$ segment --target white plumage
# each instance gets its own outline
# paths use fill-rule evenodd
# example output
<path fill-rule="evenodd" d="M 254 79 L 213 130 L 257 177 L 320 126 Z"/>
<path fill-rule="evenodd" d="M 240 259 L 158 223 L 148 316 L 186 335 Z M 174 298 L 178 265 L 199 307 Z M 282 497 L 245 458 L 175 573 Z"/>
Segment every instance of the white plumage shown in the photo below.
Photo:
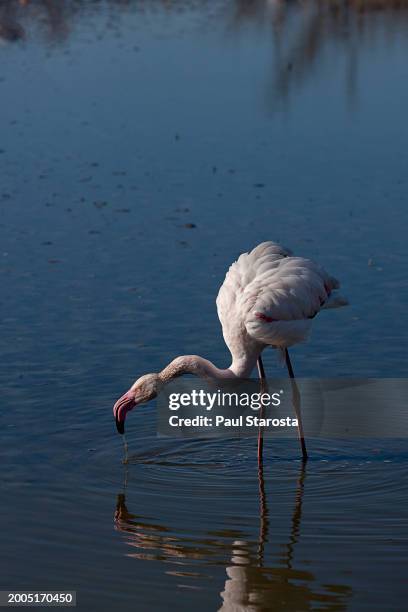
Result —
<path fill-rule="evenodd" d="M 346 300 L 333 292 L 339 287 L 339 282 L 316 263 L 308 259 L 293 256 L 289 250 L 273 242 L 264 242 L 248 253 L 244 253 L 231 266 L 219 291 L 217 299 L 217 307 L 225 341 L 233 357 L 232 369 L 244 373 L 255 364 L 257 357 L 266 344 L 279 348 L 286 348 L 307 339 L 313 319 L 322 308 L 341 306 L 347 304 Z"/>

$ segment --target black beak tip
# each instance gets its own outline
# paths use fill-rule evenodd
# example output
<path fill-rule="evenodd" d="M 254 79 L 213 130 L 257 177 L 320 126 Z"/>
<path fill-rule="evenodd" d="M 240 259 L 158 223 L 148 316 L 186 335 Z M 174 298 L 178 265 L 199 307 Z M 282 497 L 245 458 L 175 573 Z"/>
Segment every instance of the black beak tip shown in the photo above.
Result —
<path fill-rule="evenodd" d="M 116 416 L 115 422 L 116 420 L 116 426 L 118 433 L 122 435 L 125 433 L 124 422 L 120 422 Z"/>

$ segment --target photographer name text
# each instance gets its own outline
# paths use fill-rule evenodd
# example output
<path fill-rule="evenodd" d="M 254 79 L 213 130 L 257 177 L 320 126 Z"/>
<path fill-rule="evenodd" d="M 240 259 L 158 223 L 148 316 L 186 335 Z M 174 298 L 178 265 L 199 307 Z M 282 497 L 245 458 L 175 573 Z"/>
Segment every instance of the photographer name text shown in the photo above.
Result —
<path fill-rule="evenodd" d="M 200 415 L 193 417 L 180 417 L 176 415 L 169 416 L 169 423 L 171 427 L 201 428 L 220 427 L 231 428 L 254 427 L 265 427 L 269 428 L 284 427 L 297 427 L 298 423 L 297 419 L 289 417 L 277 418 L 264 418 L 254 415 L 241 415 L 234 418 L 230 418 L 219 415 L 211 417 Z"/>

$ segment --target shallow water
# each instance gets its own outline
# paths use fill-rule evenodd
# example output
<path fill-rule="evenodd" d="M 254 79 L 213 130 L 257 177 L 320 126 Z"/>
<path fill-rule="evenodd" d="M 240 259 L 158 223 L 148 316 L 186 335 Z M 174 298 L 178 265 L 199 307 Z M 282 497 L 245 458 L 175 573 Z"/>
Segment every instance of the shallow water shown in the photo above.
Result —
<path fill-rule="evenodd" d="M 174 441 L 156 438 L 155 406 L 141 408 L 128 419 L 129 464 L 123 465 L 122 441 L 115 433 L 111 405 L 140 373 L 158 370 L 177 354 L 200 353 L 221 366 L 229 365 L 213 301 L 226 269 L 238 253 L 265 239 L 277 239 L 298 253 L 316 258 L 340 279 L 352 306 L 317 318 L 310 343 L 293 349 L 293 365 L 298 376 L 404 377 L 406 373 L 406 205 L 408 153 L 407 9 L 370 12 L 344 8 L 336 11 L 261 2 L 195 2 L 61 3 L 61 13 L 48 3 L 2 2 L 0 13 L 0 94 L 1 370 L 1 589 L 76 589 L 79 609 L 198 610 L 404 610 L 405 596 L 408 443 L 404 440 L 310 441 L 310 460 L 303 470 L 296 443 L 267 440 L 264 473 L 258 474 L 254 439 Z M 268 375 L 283 374 L 272 353 L 264 359 Z"/>

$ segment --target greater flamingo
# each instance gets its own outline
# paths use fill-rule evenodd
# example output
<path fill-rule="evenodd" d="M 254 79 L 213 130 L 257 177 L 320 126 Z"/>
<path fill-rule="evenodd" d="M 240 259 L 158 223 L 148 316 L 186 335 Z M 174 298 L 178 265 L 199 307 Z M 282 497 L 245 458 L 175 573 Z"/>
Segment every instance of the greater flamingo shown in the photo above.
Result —
<path fill-rule="evenodd" d="M 118 432 L 123 434 L 126 415 L 133 408 L 154 398 L 167 383 L 176 377 L 188 373 L 206 379 L 248 378 L 257 364 L 262 386 L 266 384 L 261 354 L 265 347 L 271 346 L 281 351 L 285 360 L 292 386 L 294 407 L 298 423 L 298 432 L 303 459 L 307 458 L 300 408 L 300 396 L 289 356 L 288 347 L 306 340 L 314 317 L 323 309 L 344 306 L 348 302 L 334 291 L 339 287 L 339 282 L 316 263 L 308 259 L 293 256 L 289 250 L 273 242 L 264 242 L 248 253 L 244 253 L 231 266 L 219 291 L 216 303 L 224 338 L 232 357 L 232 362 L 228 369 L 219 369 L 211 362 L 197 355 L 178 356 L 159 373 L 147 374 L 137 379 L 131 387 L 115 404 L 113 410 Z M 258 438 L 258 462 L 262 461 L 263 438 L 261 431 Z"/>

